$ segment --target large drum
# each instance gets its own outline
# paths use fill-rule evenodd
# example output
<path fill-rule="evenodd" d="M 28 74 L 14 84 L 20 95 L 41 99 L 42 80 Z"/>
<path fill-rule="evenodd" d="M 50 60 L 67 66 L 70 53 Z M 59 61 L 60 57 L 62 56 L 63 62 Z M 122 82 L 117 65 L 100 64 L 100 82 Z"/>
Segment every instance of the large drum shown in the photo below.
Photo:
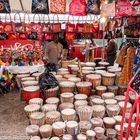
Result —
<path fill-rule="evenodd" d="M 106 128 L 114 128 L 116 121 L 113 117 L 106 117 L 104 118 L 103 119 L 104 123 Z"/>
<path fill-rule="evenodd" d="M 73 109 L 65 109 L 61 111 L 62 117 L 64 121 L 71 121 L 75 120 L 76 116 L 76 111 Z"/>
<path fill-rule="evenodd" d="M 104 105 L 104 100 L 99 98 L 94 98 L 91 100 L 91 104 L 94 105 Z"/>
<path fill-rule="evenodd" d="M 85 100 L 76 100 L 78 101 L 74 101 L 76 102 L 74 103 L 76 111 L 78 110 L 78 107 L 83 106 L 85 106 L 89 103 Z"/>
<path fill-rule="evenodd" d="M 88 96 L 84 94 L 76 94 L 74 98 L 76 99 L 74 100 L 87 100 Z"/>
<path fill-rule="evenodd" d="M 37 136 L 39 133 L 39 126 L 35 125 L 28 125 L 30 126 L 26 127 L 26 135 L 29 136 Z"/>
<path fill-rule="evenodd" d="M 92 87 L 95 88 L 96 86 L 100 86 L 101 84 L 101 76 L 96 74 L 88 74 L 90 75 L 86 75 L 86 81 L 88 81 L 92 83 Z"/>
<path fill-rule="evenodd" d="M 96 134 L 96 138 L 102 138 L 104 136 L 105 130 L 105 129 L 101 127 L 98 127 L 94 128 L 94 130 Z"/>
<path fill-rule="evenodd" d="M 38 85 L 38 81 L 25 81 L 23 82 L 22 83 L 23 87 L 33 86 L 37 86 Z"/>
<path fill-rule="evenodd" d="M 75 89 L 75 83 L 73 82 L 67 81 L 63 81 L 65 82 L 60 82 L 60 87 L 61 93 L 68 92 L 72 92 L 73 93 Z"/>
<path fill-rule="evenodd" d="M 41 126 L 45 124 L 45 114 L 41 112 L 35 112 L 31 114 L 30 117 L 30 122 L 31 124 Z"/>
<path fill-rule="evenodd" d="M 38 112 L 40 109 L 40 105 L 36 104 L 31 104 L 29 105 L 28 105 L 24 107 L 24 111 L 25 111 L 28 117 L 30 117 L 31 114 L 35 112 Z"/>
<path fill-rule="evenodd" d="M 105 107 L 102 105 L 94 105 L 92 106 L 93 110 L 93 117 L 98 117 L 103 118 L 105 114 Z"/>
<path fill-rule="evenodd" d="M 91 117 L 92 117 L 93 109 L 91 106 L 82 106 L 78 107 L 78 113 L 77 111 L 80 121 L 90 121 Z"/>
<path fill-rule="evenodd" d="M 105 99 L 103 100 L 108 99 L 113 99 L 115 96 L 113 92 L 106 92 L 102 94 L 102 99 Z"/>
<path fill-rule="evenodd" d="M 35 98 L 39 98 L 40 97 L 40 93 L 39 86 L 27 86 L 29 87 L 24 87 L 22 92 L 23 98 L 27 103 L 30 99 Z"/>
<path fill-rule="evenodd" d="M 58 122 L 53 123 L 52 128 L 53 126 L 53 131 L 56 136 L 60 136 L 59 137 L 64 135 L 65 134 L 65 130 L 66 126 L 64 122 L 62 122 L 58 121 Z"/>
<path fill-rule="evenodd" d="M 113 92 L 116 96 L 118 93 L 118 86 L 108 86 L 108 91 L 111 92 Z"/>
<path fill-rule="evenodd" d="M 72 77 L 67 80 L 75 83 L 81 82 L 81 79 L 77 77 Z"/>
<path fill-rule="evenodd" d="M 102 96 L 102 94 L 106 92 L 107 88 L 106 86 L 98 86 L 97 85 L 96 90 L 98 96 Z"/>
<path fill-rule="evenodd" d="M 60 104 L 59 107 L 60 111 L 64 110 L 65 109 L 74 109 L 74 104 L 67 102 Z"/>
<path fill-rule="evenodd" d="M 60 121 L 60 112 L 56 111 L 50 111 L 46 113 L 46 123 L 51 125 L 55 122 Z"/>
<path fill-rule="evenodd" d="M 86 79 L 86 75 L 93 74 L 94 74 L 94 71 L 88 70 L 82 70 L 83 78 L 85 81 Z M 80 78 L 80 74 L 79 72 L 79 76 Z"/>
<path fill-rule="evenodd" d="M 40 133 L 43 138 L 50 138 L 52 134 L 52 126 L 48 124 L 44 125 L 42 125 L 39 129 Z"/>
<path fill-rule="evenodd" d="M 86 134 L 86 131 L 91 129 L 92 125 L 89 121 L 80 121 L 79 124 L 79 128 L 81 133 Z"/>
<path fill-rule="evenodd" d="M 59 87 L 57 86 L 58 87 L 47 89 L 49 90 L 44 90 L 44 95 L 45 99 L 49 98 L 50 97 L 57 97 L 58 91 L 59 91 Z"/>
<path fill-rule="evenodd" d="M 98 117 L 97 119 L 96 117 L 91 119 L 91 123 L 93 128 L 100 127 L 104 126 L 103 125 L 103 120 L 102 119 Z"/>
<path fill-rule="evenodd" d="M 67 93 L 63 93 L 60 95 L 61 103 L 66 102 L 68 102 L 73 103 L 74 99 L 74 94 L 73 93 L 65 92 Z"/>
<path fill-rule="evenodd" d="M 51 97 L 47 98 L 45 102 L 48 104 L 56 104 L 54 105 L 58 106 L 59 100 L 59 98 L 55 97 Z"/>
<path fill-rule="evenodd" d="M 41 106 L 43 105 L 43 99 L 41 98 L 34 98 L 29 100 L 29 104 L 37 104 Z"/>
<path fill-rule="evenodd" d="M 66 123 L 66 127 L 68 134 L 75 135 L 78 133 L 78 123 L 75 121 L 69 121 Z"/>
<path fill-rule="evenodd" d="M 110 86 L 114 85 L 115 81 L 115 74 L 111 73 L 103 73 L 102 76 L 102 84 L 106 86 Z"/>
<path fill-rule="evenodd" d="M 78 89 L 78 92 L 81 93 L 88 95 L 91 93 L 92 85 L 92 83 L 90 82 L 78 82 L 76 85 Z"/>
<path fill-rule="evenodd" d="M 41 109 L 43 113 L 44 111 L 45 115 L 47 112 L 52 111 L 56 111 L 57 109 L 57 105 L 53 104 L 47 104 L 43 105 Z"/>

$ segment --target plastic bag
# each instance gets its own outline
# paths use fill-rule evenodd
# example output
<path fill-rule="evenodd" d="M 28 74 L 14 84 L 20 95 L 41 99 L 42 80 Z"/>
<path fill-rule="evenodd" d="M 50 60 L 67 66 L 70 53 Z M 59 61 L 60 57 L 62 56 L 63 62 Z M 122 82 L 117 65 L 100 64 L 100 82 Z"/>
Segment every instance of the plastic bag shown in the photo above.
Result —
<path fill-rule="evenodd" d="M 57 68 L 56 64 L 52 63 L 49 63 L 44 66 L 48 69 L 45 69 L 50 72 L 57 72 Z"/>

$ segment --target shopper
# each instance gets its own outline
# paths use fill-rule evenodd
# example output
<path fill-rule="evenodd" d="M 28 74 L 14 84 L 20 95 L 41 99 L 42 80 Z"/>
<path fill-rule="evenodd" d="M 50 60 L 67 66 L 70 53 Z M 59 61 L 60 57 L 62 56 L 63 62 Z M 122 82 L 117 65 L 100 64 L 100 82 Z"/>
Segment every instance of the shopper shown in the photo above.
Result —
<path fill-rule="evenodd" d="M 61 61 L 61 60 L 63 57 L 63 45 L 58 42 L 58 35 L 55 35 L 54 38 L 54 40 L 50 42 L 46 45 L 45 54 L 44 58 L 46 59 L 48 63 L 53 63 L 57 65 L 59 65 Z"/>
<path fill-rule="evenodd" d="M 117 46 L 116 42 L 112 39 L 113 40 L 108 40 L 108 44 L 105 48 L 107 55 L 107 60 L 106 60 L 110 65 L 111 66 L 115 65 L 114 64 L 115 58 L 116 60 L 117 50 Z"/>

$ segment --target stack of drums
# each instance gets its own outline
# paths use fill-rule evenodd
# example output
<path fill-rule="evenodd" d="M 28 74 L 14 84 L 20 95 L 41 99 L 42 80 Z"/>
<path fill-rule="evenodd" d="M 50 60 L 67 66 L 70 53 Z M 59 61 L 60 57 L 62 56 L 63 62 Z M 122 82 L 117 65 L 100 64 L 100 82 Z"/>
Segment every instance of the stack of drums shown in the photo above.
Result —
<path fill-rule="evenodd" d="M 107 62 L 100 62 L 98 63 L 100 67 L 105 67 L 107 70 L 107 68 L 109 65 L 109 63 Z"/>

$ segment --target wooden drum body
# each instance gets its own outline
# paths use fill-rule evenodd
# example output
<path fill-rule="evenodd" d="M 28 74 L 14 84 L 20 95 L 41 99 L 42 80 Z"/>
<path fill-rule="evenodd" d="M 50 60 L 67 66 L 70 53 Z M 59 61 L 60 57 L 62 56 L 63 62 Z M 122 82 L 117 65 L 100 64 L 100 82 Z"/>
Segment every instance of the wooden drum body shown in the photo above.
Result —
<path fill-rule="evenodd" d="M 60 87 L 61 93 L 68 92 L 69 92 L 73 93 L 75 89 L 75 83 L 73 82 L 67 81 L 63 81 L 65 82 L 60 82 Z"/>
<path fill-rule="evenodd" d="M 106 92 L 107 88 L 106 86 L 97 86 L 96 88 L 97 94 L 98 96 L 102 96 L 102 94 Z"/>

